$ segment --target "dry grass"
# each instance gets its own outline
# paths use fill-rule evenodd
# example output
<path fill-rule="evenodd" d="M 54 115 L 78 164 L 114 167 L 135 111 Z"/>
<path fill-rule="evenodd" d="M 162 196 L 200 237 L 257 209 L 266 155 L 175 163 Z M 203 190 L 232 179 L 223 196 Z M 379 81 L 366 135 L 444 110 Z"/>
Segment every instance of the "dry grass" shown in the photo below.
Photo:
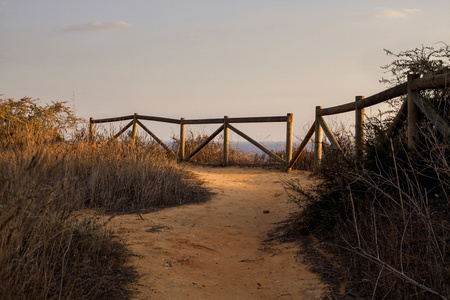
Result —
<path fill-rule="evenodd" d="M 70 298 L 81 299 L 108 299 L 115 295 L 118 299 L 127 298 L 128 292 L 127 287 L 136 276 L 135 272 L 124 265 L 128 255 L 123 241 L 113 241 L 111 232 L 91 220 L 78 219 L 73 211 L 79 207 L 77 190 L 73 178 L 62 176 L 64 168 L 63 163 L 56 161 L 49 162 L 50 157 L 44 152 L 28 155 L 18 150 L 2 153 L 1 159 L 0 230 L 0 294 L 2 299 L 42 299 L 53 298 L 66 299 Z"/>
<path fill-rule="evenodd" d="M 0 299 L 127 299 L 132 295 L 131 285 L 137 277 L 136 271 L 125 265 L 130 255 L 123 240 L 113 235 L 105 224 L 99 224 L 96 219 L 84 217 L 80 210 L 88 208 L 111 214 L 139 211 L 156 207 L 183 204 L 207 200 L 209 193 L 194 176 L 180 169 L 155 147 L 142 145 L 134 146 L 120 142 L 100 142 L 92 145 L 85 142 L 85 131 L 77 131 L 67 140 L 68 133 L 77 119 L 63 104 L 56 103 L 42 107 L 27 98 L 20 101 L 0 100 Z"/>
<path fill-rule="evenodd" d="M 223 165 L 223 136 L 219 135 L 216 139 L 210 142 L 199 152 L 189 160 L 190 162 L 218 166 Z M 264 154 L 253 153 L 248 153 L 236 147 L 230 147 L 229 152 L 229 161 L 230 165 L 265 165 L 270 162 L 268 156 Z M 188 131 L 185 138 L 185 150 L 186 154 L 190 153 L 203 143 L 209 136 L 201 133 L 195 133 L 192 131 Z M 179 139 L 173 135 L 172 140 L 174 149 L 179 149 Z"/>
<path fill-rule="evenodd" d="M 380 136 L 376 137 L 367 143 L 367 153 L 363 167 L 349 156 L 345 158 L 336 153 L 326 151 L 322 167 L 318 174 L 320 179 L 319 184 L 311 190 L 294 182 L 288 183 L 293 199 L 304 209 L 293 224 L 296 234 L 311 235 L 319 238 L 331 253 L 341 269 L 333 273 L 348 282 L 344 296 L 335 290 L 334 298 L 393 299 L 450 299 L 450 175 L 448 163 L 449 147 L 434 130 L 424 126 L 421 138 L 422 143 L 419 151 L 413 152 L 406 150 L 403 136 L 399 136 L 396 140 L 387 140 Z M 325 274 L 330 274 L 329 270 L 323 270 Z"/>
<path fill-rule="evenodd" d="M 120 143 L 114 143 L 92 146 L 80 141 L 68 144 L 55 143 L 35 145 L 31 148 L 14 146 L 0 150 L 0 282 L 0 294 L 2 299 L 42 299 L 46 298 L 107 299 L 127 298 L 130 294 L 128 287 L 136 276 L 135 272 L 125 266 L 128 256 L 124 241 L 113 239 L 112 232 L 93 220 L 87 220 L 76 214 L 80 209 L 89 208 L 111 213 L 138 211 L 159 206 L 177 205 L 201 201 L 208 199 L 208 193 L 192 175 L 177 168 L 174 163 L 167 160 L 157 151 L 145 148 L 127 146 Z"/>
<path fill-rule="evenodd" d="M 241 166 L 266 167 L 280 168 L 282 165 L 268 156 L 267 154 L 259 152 L 246 152 L 245 150 L 239 149 L 239 146 L 231 143 L 229 151 L 229 164 Z M 223 136 L 219 135 L 217 138 L 209 143 L 199 152 L 188 161 L 200 164 L 205 164 L 217 166 L 223 165 Z M 189 131 L 186 136 L 185 143 L 185 151 L 187 155 L 197 148 L 204 141 L 208 138 L 208 135 Z M 296 169 L 307 170 L 311 170 L 313 165 L 313 153 L 310 151 L 304 151 L 297 161 L 294 167 Z M 172 140 L 173 142 L 172 146 L 175 153 L 179 147 L 179 139 L 173 135 Z M 284 159 L 286 154 L 284 150 L 275 150 L 275 154 Z"/>

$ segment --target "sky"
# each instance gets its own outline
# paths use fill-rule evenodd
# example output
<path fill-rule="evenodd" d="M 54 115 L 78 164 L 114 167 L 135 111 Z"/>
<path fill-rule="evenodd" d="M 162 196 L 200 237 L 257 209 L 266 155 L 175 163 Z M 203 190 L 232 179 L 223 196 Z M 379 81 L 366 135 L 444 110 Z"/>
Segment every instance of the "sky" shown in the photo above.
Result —
<path fill-rule="evenodd" d="M 398 52 L 443 42 L 449 43 L 450 0 L 417 1 L 321 0 L 312 1 L 296 0 L 94 0 L 0 0 L 0 92 L 3 98 L 19 99 L 23 97 L 39 98 L 42 104 L 64 100 L 82 118 L 100 118 L 127 115 L 135 113 L 180 119 L 261 116 L 279 116 L 294 113 L 294 136 L 300 137 L 314 120 L 315 106 L 329 107 L 354 101 L 356 95 L 370 96 L 388 87 L 378 82 L 385 75 L 380 67 L 392 61 L 392 57 L 386 56 L 383 49 Z M 285 124 L 244 125 L 236 124 L 252 137 L 265 141 L 283 140 L 285 136 Z M 177 133 L 179 128 L 164 124 L 151 122 L 145 124 L 164 140 Z M 207 132 L 215 131 L 217 125 L 191 129 Z M 366 112 L 378 111 L 376 106 Z M 332 117 L 329 122 L 339 122 Z"/>

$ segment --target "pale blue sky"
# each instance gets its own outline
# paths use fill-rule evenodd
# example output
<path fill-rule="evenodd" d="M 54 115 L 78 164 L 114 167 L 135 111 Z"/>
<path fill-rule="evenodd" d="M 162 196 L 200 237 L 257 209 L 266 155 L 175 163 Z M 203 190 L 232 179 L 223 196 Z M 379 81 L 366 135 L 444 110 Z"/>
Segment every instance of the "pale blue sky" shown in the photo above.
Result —
<path fill-rule="evenodd" d="M 449 22 L 450 0 L 414 1 L 378 1 L 350 0 L 336 1 L 238 0 L 217 1 L 183 0 L 89 0 L 8 0 L 0 2 L 0 93 L 5 97 L 19 99 L 25 96 L 39 98 L 43 101 L 74 101 L 77 114 L 82 117 L 102 118 L 135 113 L 178 118 L 194 118 L 281 115 L 294 112 L 294 128 L 299 135 L 304 125 L 312 122 L 316 104 L 326 107 L 353 101 L 355 95 L 370 95 L 386 88 L 377 81 L 383 76 L 380 66 L 393 60 L 384 54 L 383 47 L 396 52 L 442 41 L 449 43 Z M 251 136 L 268 140 L 284 139 L 284 126 L 257 128 L 249 126 Z M 151 127 L 165 139 L 170 133 L 170 127 L 151 123 Z"/>

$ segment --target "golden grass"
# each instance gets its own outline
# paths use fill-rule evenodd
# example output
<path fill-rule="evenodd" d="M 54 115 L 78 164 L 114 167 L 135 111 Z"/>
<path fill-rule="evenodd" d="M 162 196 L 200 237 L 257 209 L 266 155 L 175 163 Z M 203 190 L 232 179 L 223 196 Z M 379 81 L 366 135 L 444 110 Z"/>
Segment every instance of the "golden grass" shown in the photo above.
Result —
<path fill-rule="evenodd" d="M 11 144 L 0 149 L 0 283 L 0 299 L 45 299 L 49 298 L 102 299 L 127 299 L 130 295 L 130 285 L 136 277 L 136 272 L 125 265 L 130 254 L 126 249 L 124 241 L 113 237 L 113 233 L 93 219 L 87 219 L 76 213 L 81 209 L 89 208 L 109 213 L 135 212 L 160 206 L 177 205 L 207 200 L 209 194 L 191 174 L 178 168 L 175 163 L 165 158 L 164 154 L 152 147 L 136 147 L 117 142 L 92 145 L 82 141 L 62 142 L 31 142 L 33 137 L 28 137 L 27 143 Z"/>

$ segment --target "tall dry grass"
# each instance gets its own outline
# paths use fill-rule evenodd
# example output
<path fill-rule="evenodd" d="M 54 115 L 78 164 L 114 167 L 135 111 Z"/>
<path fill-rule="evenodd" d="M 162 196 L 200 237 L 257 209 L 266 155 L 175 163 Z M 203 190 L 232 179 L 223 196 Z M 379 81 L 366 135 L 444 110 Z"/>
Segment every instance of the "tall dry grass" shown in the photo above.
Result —
<path fill-rule="evenodd" d="M 191 174 L 176 167 L 175 163 L 166 159 L 165 155 L 153 147 L 134 146 L 119 142 L 88 144 L 84 139 L 86 133 L 78 131 L 69 140 L 65 126 L 57 125 L 77 119 L 61 103 L 43 107 L 28 99 L 17 101 L 8 99 L 0 101 L 0 238 L 0 299 L 128 299 L 131 294 L 131 285 L 137 276 L 136 272 L 125 264 L 130 255 L 123 240 L 114 236 L 112 231 L 92 218 L 84 218 L 80 210 L 89 208 L 108 213 L 136 212 L 158 206 L 177 205 L 206 200 L 209 194 Z"/>
<path fill-rule="evenodd" d="M 129 255 L 122 240 L 113 240 L 111 231 L 91 220 L 81 218 L 74 212 L 80 208 L 75 177 L 70 177 L 63 162 L 51 157 L 46 150 L 39 150 L 33 154 L 25 154 L 20 149 L 1 152 L 0 221 L 0 299 L 93 299 L 128 298 L 130 291 L 128 287 L 136 277 L 136 273 L 130 268 L 124 265 Z"/>
<path fill-rule="evenodd" d="M 177 205 L 207 200 L 208 194 L 194 177 L 158 155 L 148 153 L 148 149 L 135 148 L 118 143 L 96 147 L 83 143 L 64 145 L 57 143 L 36 148 L 8 149 L 0 152 L 0 179 L 0 275 L 1 281 L 0 294 L 2 299 L 53 298 L 100 298 L 105 299 L 127 297 L 126 287 L 136 275 L 124 265 L 128 255 L 123 241 L 113 241 L 111 232 L 93 220 L 80 219 L 75 212 L 85 207 L 109 213 L 134 212 L 160 206 Z"/>

